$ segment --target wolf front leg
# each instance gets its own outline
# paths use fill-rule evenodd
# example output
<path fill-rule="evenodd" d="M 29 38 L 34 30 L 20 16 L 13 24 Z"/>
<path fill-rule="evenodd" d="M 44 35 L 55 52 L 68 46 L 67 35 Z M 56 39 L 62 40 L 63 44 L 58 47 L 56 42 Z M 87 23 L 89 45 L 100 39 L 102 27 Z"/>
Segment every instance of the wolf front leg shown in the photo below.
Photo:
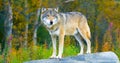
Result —
<path fill-rule="evenodd" d="M 59 50 L 57 58 L 62 58 L 62 56 L 64 45 L 64 38 L 65 34 L 63 30 L 61 30 L 59 36 Z"/>
<path fill-rule="evenodd" d="M 56 58 L 56 36 L 55 35 L 51 35 L 52 40 L 53 52 L 51 57 L 49 58 Z"/>

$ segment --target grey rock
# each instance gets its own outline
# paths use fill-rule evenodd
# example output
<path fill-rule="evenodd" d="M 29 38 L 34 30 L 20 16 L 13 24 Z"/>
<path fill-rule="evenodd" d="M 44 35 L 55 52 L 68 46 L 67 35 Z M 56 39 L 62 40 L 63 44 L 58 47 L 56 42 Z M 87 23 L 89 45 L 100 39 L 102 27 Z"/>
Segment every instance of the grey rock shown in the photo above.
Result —
<path fill-rule="evenodd" d="M 120 63 L 118 58 L 116 54 L 113 52 L 102 52 L 98 53 L 87 54 L 76 56 L 68 57 L 60 59 L 46 59 L 38 60 L 34 60 L 26 62 L 24 63 Z"/>

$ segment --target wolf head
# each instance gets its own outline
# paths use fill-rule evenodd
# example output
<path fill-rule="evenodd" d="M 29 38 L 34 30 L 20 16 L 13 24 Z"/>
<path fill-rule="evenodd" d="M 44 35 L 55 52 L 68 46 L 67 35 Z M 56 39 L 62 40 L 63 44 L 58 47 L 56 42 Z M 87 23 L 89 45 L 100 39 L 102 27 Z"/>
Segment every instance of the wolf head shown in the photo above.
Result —
<path fill-rule="evenodd" d="M 52 27 L 54 25 L 58 22 L 58 8 L 42 8 L 41 11 L 41 20 L 44 24 L 45 25 L 48 27 Z"/>

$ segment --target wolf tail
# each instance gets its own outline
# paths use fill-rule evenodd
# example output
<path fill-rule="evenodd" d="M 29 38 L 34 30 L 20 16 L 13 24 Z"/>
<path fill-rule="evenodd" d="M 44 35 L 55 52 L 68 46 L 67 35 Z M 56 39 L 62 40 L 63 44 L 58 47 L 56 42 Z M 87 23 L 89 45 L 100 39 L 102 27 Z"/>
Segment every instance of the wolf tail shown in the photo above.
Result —
<path fill-rule="evenodd" d="M 82 23 L 80 24 L 80 28 L 83 30 L 82 32 L 86 35 L 86 38 L 90 39 L 91 37 L 90 29 L 88 25 L 87 20 L 85 16 L 82 16 L 81 19 Z M 81 28 L 82 27 L 84 26 L 84 28 Z"/>

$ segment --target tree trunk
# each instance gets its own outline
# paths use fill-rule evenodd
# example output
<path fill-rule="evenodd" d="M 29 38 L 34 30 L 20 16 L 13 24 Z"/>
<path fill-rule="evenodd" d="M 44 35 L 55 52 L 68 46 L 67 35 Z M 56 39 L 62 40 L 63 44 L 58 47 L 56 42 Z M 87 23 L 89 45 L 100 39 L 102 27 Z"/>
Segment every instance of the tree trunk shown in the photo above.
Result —
<path fill-rule="evenodd" d="M 42 2 L 42 0 L 40 2 L 40 3 L 39 7 L 37 11 L 37 16 L 36 20 L 34 24 L 33 35 L 33 40 L 35 46 L 37 43 L 37 31 L 40 25 L 39 21 L 40 13 L 40 9 Z"/>
<path fill-rule="evenodd" d="M 12 14 L 12 9 L 10 5 L 10 1 L 9 1 L 7 6 L 6 4 L 6 10 L 5 8 L 6 12 L 6 16 L 4 24 L 5 30 L 4 28 L 5 32 L 5 36 L 6 40 L 8 43 L 6 44 L 10 45 L 11 48 L 12 44 L 11 46 L 12 33 L 12 24 L 13 26 L 12 17 L 13 19 Z"/>
<path fill-rule="evenodd" d="M 96 42 L 96 40 L 98 40 L 97 38 L 98 38 L 98 35 L 96 34 L 97 30 L 96 30 L 97 20 L 96 20 L 99 12 L 98 12 L 98 9 L 97 9 L 98 5 L 96 4 L 96 1 L 94 0 L 93 6 L 94 5 L 94 10 L 96 11 L 94 12 L 94 19 L 93 19 L 93 29 L 94 31 L 93 31 L 93 42 L 96 42 L 96 43 L 94 43 L 96 47 L 97 46 L 97 48 L 99 48 L 100 46 L 96 44 L 99 44 L 99 41 Z M 97 51 L 100 51 L 99 49 L 96 49 L 96 53 Z M 96 37 L 97 36 L 97 38 Z M 97 42 L 98 42 L 98 43 Z M 100 43 L 101 44 L 101 43 Z"/>
<path fill-rule="evenodd" d="M 37 43 L 37 32 L 39 25 L 39 21 L 38 23 L 40 14 L 40 7 L 37 11 L 37 16 L 36 20 L 34 24 L 33 37 L 33 41 L 35 46 Z"/>
<path fill-rule="evenodd" d="M 25 14 L 26 20 L 25 33 L 25 40 L 24 47 L 27 47 L 28 39 L 28 22 L 29 18 L 27 12 L 28 9 L 27 6 L 28 8 L 27 3 L 28 3 L 27 0 L 25 0 Z"/>
<path fill-rule="evenodd" d="M 25 29 L 25 41 L 24 46 L 27 47 L 28 39 L 27 41 L 28 37 L 28 24 L 27 22 Z"/>
<path fill-rule="evenodd" d="M 4 26 L 5 36 L 4 35 L 5 39 L 5 44 L 4 55 L 5 63 L 6 63 L 6 60 L 7 54 L 9 51 L 9 50 L 12 46 L 12 41 L 11 43 L 12 37 L 12 26 L 13 24 L 12 17 L 13 19 L 12 14 L 12 9 L 10 5 L 10 0 L 6 0 L 4 1 L 5 5 L 5 16 L 6 14 L 5 18 L 6 17 L 4 22 Z M 6 4 L 7 3 L 9 4 Z"/>

